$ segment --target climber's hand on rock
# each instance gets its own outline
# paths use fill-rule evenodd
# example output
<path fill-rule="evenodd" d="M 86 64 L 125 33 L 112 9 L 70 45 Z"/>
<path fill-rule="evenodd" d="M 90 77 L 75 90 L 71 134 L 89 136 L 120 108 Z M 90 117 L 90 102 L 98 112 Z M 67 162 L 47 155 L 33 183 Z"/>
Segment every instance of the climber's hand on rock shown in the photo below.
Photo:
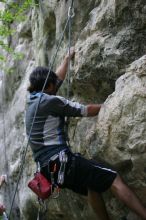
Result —
<path fill-rule="evenodd" d="M 69 54 L 69 50 L 66 56 L 66 58 L 68 58 L 72 59 L 74 57 L 75 53 L 75 48 L 73 47 L 70 48 L 70 52 Z"/>

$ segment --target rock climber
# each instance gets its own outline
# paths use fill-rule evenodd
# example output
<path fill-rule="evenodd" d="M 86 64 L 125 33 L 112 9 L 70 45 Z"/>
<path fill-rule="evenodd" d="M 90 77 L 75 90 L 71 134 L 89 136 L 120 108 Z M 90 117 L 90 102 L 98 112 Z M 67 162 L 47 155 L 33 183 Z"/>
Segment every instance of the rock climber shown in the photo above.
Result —
<path fill-rule="evenodd" d="M 65 131 L 65 117 L 93 117 L 97 115 L 102 107 L 102 104 L 91 104 L 85 105 L 65 99 L 64 97 L 58 96 L 56 94 L 66 76 L 69 61 L 75 54 L 73 47 L 70 53 L 66 55 L 61 65 L 57 69 L 55 73 L 47 67 L 36 67 L 30 75 L 29 80 L 30 84 L 28 88 L 29 93 L 30 93 L 27 104 L 26 117 L 26 131 L 28 136 L 31 129 L 33 118 L 40 98 L 40 102 L 35 119 L 30 136 L 29 142 L 32 150 L 35 161 L 40 163 L 41 171 L 46 178 L 51 178 L 48 169 L 48 161 L 55 155 L 62 151 L 65 152 L 68 157 L 68 161 L 66 165 L 64 181 L 61 187 L 70 189 L 77 193 L 88 196 L 89 202 L 100 220 L 109 220 L 110 218 L 106 210 L 102 195 L 106 190 L 111 190 L 112 193 L 133 211 L 144 220 L 146 220 L 146 209 L 138 198 L 124 182 L 116 171 L 107 167 L 103 164 L 100 164 L 96 161 L 86 159 L 80 155 L 72 153 L 67 143 Z M 43 93 L 41 92 L 46 79 L 47 78 L 47 80 Z M 58 166 L 60 164 L 57 157 L 56 162 Z M 50 71 L 49 77 L 47 77 L 49 71 Z M 57 176 L 55 180 L 57 182 Z"/>

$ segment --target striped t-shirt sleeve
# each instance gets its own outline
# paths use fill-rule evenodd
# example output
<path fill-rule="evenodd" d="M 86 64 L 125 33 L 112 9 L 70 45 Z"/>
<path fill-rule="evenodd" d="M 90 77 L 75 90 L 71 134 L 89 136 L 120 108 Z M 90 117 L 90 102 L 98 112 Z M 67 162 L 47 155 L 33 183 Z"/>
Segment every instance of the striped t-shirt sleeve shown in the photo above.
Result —
<path fill-rule="evenodd" d="M 77 102 L 73 102 L 66 99 L 60 96 L 53 96 L 50 102 L 48 108 L 49 106 L 49 109 L 54 112 L 52 113 L 58 114 L 60 116 L 78 117 L 86 117 L 87 115 L 87 106 L 81 104 Z"/>

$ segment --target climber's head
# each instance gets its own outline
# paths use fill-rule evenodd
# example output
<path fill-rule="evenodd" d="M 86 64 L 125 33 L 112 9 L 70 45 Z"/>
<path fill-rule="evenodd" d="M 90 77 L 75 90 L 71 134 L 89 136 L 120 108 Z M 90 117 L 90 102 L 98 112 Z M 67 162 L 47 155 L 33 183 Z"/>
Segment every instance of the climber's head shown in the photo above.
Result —
<path fill-rule="evenodd" d="M 56 88 L 57 79 L 57 75 L 52 71 L 49 70 L 49 68 L 45 67 L 38 67 L 34 69 L 30 75 L 29 80 L 30 84 L 27 90 L 31 93 L 34 92 L 41 92 L 43 88 L 44 86 L 44 89 L 43 93 L 44 92 L 45 92 L 49 94 L 55 94 Z M 46 83 L 45 88 L 44 85 L 45 81 L 47 82 Z M 49 77 L 48 77 L 48 72 L 49 73 Z M 47 77 L 49 78 L 46 80 Z M 50 74 L 49 72 L 50 71 Z"/>

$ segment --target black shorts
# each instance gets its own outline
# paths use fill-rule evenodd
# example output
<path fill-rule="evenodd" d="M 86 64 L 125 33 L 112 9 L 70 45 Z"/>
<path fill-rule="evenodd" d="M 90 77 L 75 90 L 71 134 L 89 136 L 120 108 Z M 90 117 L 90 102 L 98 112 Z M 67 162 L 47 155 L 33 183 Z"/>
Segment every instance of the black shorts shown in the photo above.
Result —
<path fill-rule="evenodd" d="M 104 165 L 92 160 L 88 160 L 79 155 L 70 153 L 68 155 L 69 159 L 66 168 L 64 184 L 60 187 L 63 188 L 67 188 L 73 190 L 73 191 L 82 195 L 87 195 L 88 193 L 88 189 L 100 193 L 104 192 L 109 189 L 117 175 L 117 172 L 105 166 Z M 44 167 L 42 170 L 43 174 L 47 177 L 48 177 L 47 170 L 49 169 Z M 57 159 L 57 163 L 59 167 L 59 162 Z M 56 176 L 56 181 L 57 179 L 57 174 Z"/>

